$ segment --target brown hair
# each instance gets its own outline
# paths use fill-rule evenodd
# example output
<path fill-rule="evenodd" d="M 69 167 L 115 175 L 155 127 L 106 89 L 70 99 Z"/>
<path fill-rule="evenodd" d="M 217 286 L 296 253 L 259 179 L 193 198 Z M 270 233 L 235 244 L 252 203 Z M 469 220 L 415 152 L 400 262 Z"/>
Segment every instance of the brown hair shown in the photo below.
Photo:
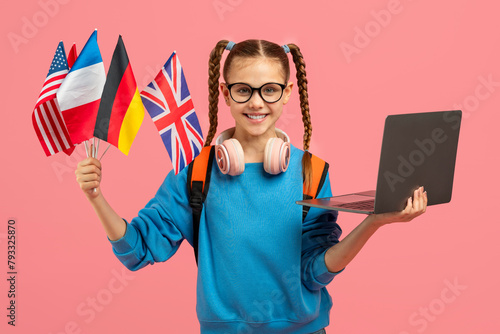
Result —
<path fill-rule="evenodd" d="M 312 167 L 310 155 L 308 151 L 312 132 L 312 128 L 309 111 L 307 85 L 307 81 L 305 69 L 305 62 L 298 46 L 294 44 L 287 44 L 292 55 L 296 69 L 297 85 L 299 90 L 300 100 L 300 104 L 304 126 L 303 150 L 305 151 L 302 160 L 302 166 L 304 179 L 306 188 L 310 187 L 312 179 Z M 281 64 L 283 72 L 287 83 L 290 76 L 290 70 L 288 57 L 283 48 L 277 44 L 263 40 L 247 40 L 235 44 L 229 53 L 224 63 L 223 76 L 226 82 L 234 58 L 257 58 L 262 57 L 275 60 Z M 224 51 L 229 41 L 225 40 L 220 40 L 211 52 L 209 62 L 209 116 L 210 126 L 205 143 L 205 147 L 210 145 L 217 131 L 217 126 L 218 122 L 217 117 L 218 110 L 219 92 L 220 62 Z"/>

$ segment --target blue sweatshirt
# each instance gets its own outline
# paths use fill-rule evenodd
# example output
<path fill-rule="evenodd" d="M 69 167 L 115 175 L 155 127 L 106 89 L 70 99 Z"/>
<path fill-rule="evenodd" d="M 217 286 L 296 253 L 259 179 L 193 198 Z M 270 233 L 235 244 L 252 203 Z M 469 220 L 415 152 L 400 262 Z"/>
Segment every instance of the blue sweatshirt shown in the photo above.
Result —
<path fill-rule="evenodd" d="M 327 249 L 338 242 L 341 230 L 336 222 L 338 213 L 312 207 L 303 223 L 302 218 L 302 207 L 294 202 L 303 198 L 303 190 L 301 161 L 303 152 L 292 145 L 289 166 L 286 172 L 276 175 L 266 174 L 262 163 L 247 163 L 243 174 L 236 176 L 225 175 L 221 173 L 214 159 L 209 190 L 200 219 L 196 310 L 202 334 L 267 333 L 311 333 L 328 325 L 332 301 L 326 287 L 337 273 L 328 272 L 324 258 Z M 126 267 L 134 271 L 152 263 L 165 261 L 175 254 L 184 239 L 193 244 L 192 211 L 188 202 L 187 167 L 178 174 L 169 173 L 157 193 L 127 226 L 126 233 L 121 239 L 111 242 L 115 254 Z M 328 174 L 318 198 L 332 196 Z"/>

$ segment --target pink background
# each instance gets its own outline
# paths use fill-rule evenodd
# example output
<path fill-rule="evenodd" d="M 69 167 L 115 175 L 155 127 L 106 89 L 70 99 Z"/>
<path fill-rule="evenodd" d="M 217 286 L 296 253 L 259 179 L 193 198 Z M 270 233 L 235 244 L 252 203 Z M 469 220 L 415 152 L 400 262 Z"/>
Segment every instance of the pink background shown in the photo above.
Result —
<path fill-rule="evenodd" d="M 498 264 L 500 221 L 492 211 L 498 207 L 498 129 L 500 98 L 500 40 L 499 5 L 493 1 L 479 0 L 411 1 L 379 0 L 344 2 L 211 0 L 207 1 L 114 1 L 29 0 L 10 3 L 2 15 L 2 92 L 3 100 L 1 184 L 0 267 L 0 333 L 197 333 L 199 328 L 195 312 L 195 287 L 196 267 L 192 249 L 186 241 L 172 260 L 134 272 L 125 271 L 113 254 L 100 223 L 75 181 L 74 170 L 84 154 L 81 144 L 70 159 L 62 154 L 46 158 L 31 125 L 31 114 L 58 42 L 63 39 L 67 50 L 76 41 L 79 52 L 95 27 L 99 29 L 98 40 L 107 69 L 119 33 L 123 37 L 140 90 L 149 82 L 174 49 L 178 51 L 204 133 L 208 130 L 207 105 L 207 64 L 210 51 L 221 38 L 237 41 L 254 37 L 299 45 L 306 60 L 313 127 L 312 151 L 329 162 L 333 194 L 375 187 L 384 118 L 389 114 L 455 109 L 464 110 L 456 168 L 452 203 L 429 208 L 428 212 L 411 223 L 384 227 L 370 241 L 349 267 L 328 286 L 334 302 L 328 333 L 412 334 L 417 333 L 498 333 Z M 113 146 L 103 161 L 103 193 L 117 212 L 129 220 L 146 204 L 172 166 L 151 119 L 147 115 L 127 158 Z M 17 328 L 7 326 L 6 243 L 7 219 L 17 220 Z M 277 125 L 288 133 L 296 146 L 302 147 L 302 125 L 296 90 Z M 364 216 L 341 213 L 339 221 L 346 235 Z M 233 124 L 227 109 L 221 104 L 219 132 Z M 340 48 L 349 45 L 358 52 L 346 55 Z M 12 43 L 12 38 L 23 39 L 21 44 Z M 364 40 L 359 31 L 369 32 Z"/>

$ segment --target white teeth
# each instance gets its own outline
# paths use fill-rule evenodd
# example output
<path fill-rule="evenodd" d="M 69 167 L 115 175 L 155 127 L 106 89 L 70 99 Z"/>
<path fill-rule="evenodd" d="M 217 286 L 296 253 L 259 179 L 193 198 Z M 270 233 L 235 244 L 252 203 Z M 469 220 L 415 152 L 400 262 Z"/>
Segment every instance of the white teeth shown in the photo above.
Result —
<path fill-rule="evenodd" d="M 265 117 L 267 115 L 262 115 L 258 116 L 248 115 L 247 113 L 247 117 L 251 118 L 252 119 L 261 119 Z"/>

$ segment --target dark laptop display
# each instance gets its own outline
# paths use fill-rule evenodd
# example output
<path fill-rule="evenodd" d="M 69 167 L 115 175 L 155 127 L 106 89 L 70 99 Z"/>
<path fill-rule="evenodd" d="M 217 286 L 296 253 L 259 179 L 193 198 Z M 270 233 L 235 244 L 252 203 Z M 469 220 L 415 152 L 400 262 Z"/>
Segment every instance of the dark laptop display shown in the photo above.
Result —
<path fill-rule="evenodd" d="M 393 115 L 387 116 L 385 124 L 376 190 L 367 191 L 320 199 L 297 201 L 297 204 L 328 209 L 360 213 L 382 213 L 403 210 L 407 200 L 419 186 L 423 186 L 428 194 L 428 206 L 449 202 L 451 198 L 458 141 L 462 115 L 460 110 Z"/>

